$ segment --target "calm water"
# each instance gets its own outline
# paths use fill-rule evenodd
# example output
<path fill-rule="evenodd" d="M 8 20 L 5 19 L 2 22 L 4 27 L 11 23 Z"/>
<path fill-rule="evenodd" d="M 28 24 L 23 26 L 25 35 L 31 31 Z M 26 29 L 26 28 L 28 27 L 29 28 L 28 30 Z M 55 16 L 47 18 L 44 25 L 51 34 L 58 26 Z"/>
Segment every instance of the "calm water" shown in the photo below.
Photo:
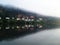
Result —
<path fill-rule="evenodd" d="M 15 39 L 11 40 L 13 39 L 9 40 L 4 40 L 0 41 L 0 45 L 60 45 L 60 29 L 49 29 L 47 30 L 39 31 L 39 32 L 27 35 L 23 37 L 19 37 Z"/>

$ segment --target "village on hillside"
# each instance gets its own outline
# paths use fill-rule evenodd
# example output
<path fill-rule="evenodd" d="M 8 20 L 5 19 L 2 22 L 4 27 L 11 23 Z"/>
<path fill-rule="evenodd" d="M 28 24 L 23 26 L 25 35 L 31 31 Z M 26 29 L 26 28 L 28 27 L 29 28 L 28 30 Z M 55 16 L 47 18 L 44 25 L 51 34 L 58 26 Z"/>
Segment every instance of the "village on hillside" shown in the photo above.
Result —
<path fill-rule="evenodd" d="M 17 9 L 13 9 L 13 8 L 5 8 L 6 7 L 0 6 L 0 30 L 2 30 L 3 29 L 3 32 L 4 30 L 6 31 L 6 30 L 13 29 L 15 31 L 16 28 L 16 31 L 21 31 L 22 32 L 22 29 L 23 31 L 26 31 L 26 30 L 28 31 L 28 30 L 32 30 L 33 31 L 36 28 L 36 29 L 44 29 L 44 28 L 47 28 L 48 29 L 48 28 L 53 28 L 54 27 L 60 26 L 58 23 L 60 23 L 57 21 L 57 18 L 49 17 L 48 16 L 46 17 L 46 16 L 38 16 L 37 14 L 34 14 L 34 13 L 24 12 L 25 11 L 17 10 Z M 5 30 L 5 29 L 7 29 Z M 12 31 L 12 30 L 11 31 Z"/>

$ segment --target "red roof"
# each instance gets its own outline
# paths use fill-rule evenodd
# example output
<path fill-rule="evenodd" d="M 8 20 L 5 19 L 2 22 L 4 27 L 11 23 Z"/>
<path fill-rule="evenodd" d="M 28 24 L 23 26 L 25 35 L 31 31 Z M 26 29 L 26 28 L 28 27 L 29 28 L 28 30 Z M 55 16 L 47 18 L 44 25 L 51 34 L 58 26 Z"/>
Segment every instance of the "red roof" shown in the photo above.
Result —
<path fill-rule="evenodd" d="M 30 18 L 34 18 L 34 16 L 30 16 Z"/>
<path fill-rule="evenodd" d="M 23 16 L 21 15 L 17 15 L 17 17 L 21 18 Z"/>

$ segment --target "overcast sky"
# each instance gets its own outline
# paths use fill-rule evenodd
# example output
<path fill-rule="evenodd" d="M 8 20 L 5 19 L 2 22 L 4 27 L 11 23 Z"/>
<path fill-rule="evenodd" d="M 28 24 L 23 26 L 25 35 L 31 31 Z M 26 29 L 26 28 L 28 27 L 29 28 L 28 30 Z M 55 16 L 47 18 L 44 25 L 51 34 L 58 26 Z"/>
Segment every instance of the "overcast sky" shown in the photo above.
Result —
<path fill-rule="evenodd" d="M 45 15 L 49 16 L 53 16 L 60 17 L 60 0 L 0 0 L 0 4 L 6 5 L 10 5 L 15 6 L 19 8 L 20 8 L 34 12 Z"/>

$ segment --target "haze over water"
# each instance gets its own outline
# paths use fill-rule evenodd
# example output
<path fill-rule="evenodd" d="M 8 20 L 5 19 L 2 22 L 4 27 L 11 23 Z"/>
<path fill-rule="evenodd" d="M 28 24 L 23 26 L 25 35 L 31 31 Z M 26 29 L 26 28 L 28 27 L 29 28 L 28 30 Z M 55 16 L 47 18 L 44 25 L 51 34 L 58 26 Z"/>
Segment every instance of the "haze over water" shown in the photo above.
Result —
<path fill-rule="evenodd" d="M 6 40 L 0 41 L 0 45 L 60 45 L 60 29 L 59 28 L 57 29 L 48 29 L 40 31 L 36 33 L 31 34 L 21 37 L 11 40 L 7 39 L 9 40 Z"/>

